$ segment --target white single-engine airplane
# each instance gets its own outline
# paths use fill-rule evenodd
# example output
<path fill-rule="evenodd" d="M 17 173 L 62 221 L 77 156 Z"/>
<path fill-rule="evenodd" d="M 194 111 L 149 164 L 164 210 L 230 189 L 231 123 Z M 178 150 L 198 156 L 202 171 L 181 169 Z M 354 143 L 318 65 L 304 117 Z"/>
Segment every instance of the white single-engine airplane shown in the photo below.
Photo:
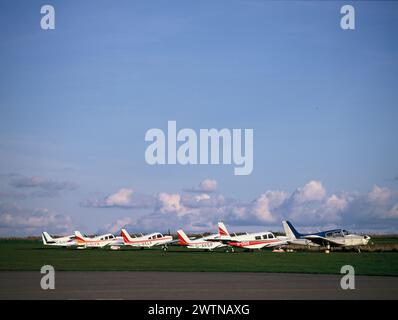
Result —
<path fill-rule="evenodd" d="M 311 234 L 302 234 L 297 231 L 289 221 L 283 221 L 283 225 L 285 230 L 286 235 L 289 239 L 288 242 L 294 244 L 308 244 L 308 241 L 312 243 L 309 245 L 316 245 L 326 247 L 328 250 L 332 247 L 356 247 L 358 251 L 360 251 L 359 247 L 363 245 L 367 245 L 371 238 L 366 235 L 364 236 L 356 234 L 353 234 L 343 229 L 337 229 L 329 230 Z"/>
<path fill-rule="evenodd" d="M 49 246 L 56 246 L 65 247 L 76 246 L 75 236 L 74 235 L 56 238 L 52 238 L 47 232 L 43 232 L 42 235 L 42 240 L 44 245 Z"/>
<path fill-rule="evenodd" d="M 186 247 L 190 249 L 200 249 L 204 250 L 211 251 L 218 248 L 225 247 L 227 246 L 221 242 L 213 240 L 220 235 L 217 234 L 209 236 L 191 240 L 185 233 L 182 229 L 178 229 L 177 233 L 179 240 L 179 244 Z"/>
<path fill-rule="evenodd" d="M 156 246 L 162 246 L 163 250 L 167 250 L 167 245 L 172 243 L 173 241 L 174 243 L 172 236 L 165 236 L 160 233 L 153 233 L 136 237 L 131 237 L 129 233 L 124 229 L 122 229 L 121 232 L 125 246 L 129 246 L 143 248 L 148 248 Z"/>
<path fill-rule="evenodd" d="M 231 247 L 233 252 L 233 247 L 243 248 L 248 249 L 257 249 L 259 250 L 264 248 L 279 247 L 287 244 L 287 237 L 276 237 L 272 232 L 268 232 L 248 233 L 240 235 L 231 235 L 228 231 L 223 222 L 218 223 L 219 232 L 220 236 L 210 241 L 219 241 Z"/>
<path fill-rule="evenodd" d="M 106 234 L 98 236 L 92 237 L 92 238 L 84 236 L 78 231 L 75 231 L 75 235 L 77 244 L 79 249 L 90 248 L 102 248 L 106 246 L 110 246 L 116 249 L 120 248 L 119 246 L 124 244 L 123 242 L 123 238 L 121 237 L 116 237 L 112 234 Z"/>

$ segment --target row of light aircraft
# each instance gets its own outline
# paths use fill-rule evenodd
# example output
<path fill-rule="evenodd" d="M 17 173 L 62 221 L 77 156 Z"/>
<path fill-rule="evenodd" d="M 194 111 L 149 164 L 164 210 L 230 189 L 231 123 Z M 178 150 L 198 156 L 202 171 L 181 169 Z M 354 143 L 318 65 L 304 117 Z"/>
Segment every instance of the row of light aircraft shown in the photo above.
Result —
<path fill-rule="evenodd" d="M 75 247 L 79 249 L 94 248 L 102 248 L 108 246 L 112 249 L 120 249 L 120 246 L 127 246 L 139 248 L 161 247 L 166 251 L 168 246 L 176 243 L 189 249 L 197 249 L 211 251 L 221 248 L 225 248 L 233 252 L 235 248 L 241 248 L 253 250 L 258 249 L 281 247 L 290 244 L 310 246 L 321 246 L 329 249 L 332 247 L 353 247 L 358 248 L 369 243 L 370 237 L 351 233 L 343 229 L 335 229 L 309 234 L 305 234 L 299 233 L 289 221 L 282 222 L 286 236 L 276 236 L 271 232 L 262 232 L 237 234 L 229 232 L 223 222 L 218 222 L 218 233 L 199 238 L 189 238 L 182 229 L 177 230 L 178 240 L 173 240 L 172 236 L 159 233 L 144 234 L 131 236 L 125 229 L 121 229 L 121 236 L 115 236 L 112 234 L 105 234 L 100 236 L 90 237 L 82 235 L 78 230 L 71 236 L 56 238 L 51 237 L 47 232 L 43 232 L 42 236 L 43 244 L 48 246 L 71 247 Z"/>

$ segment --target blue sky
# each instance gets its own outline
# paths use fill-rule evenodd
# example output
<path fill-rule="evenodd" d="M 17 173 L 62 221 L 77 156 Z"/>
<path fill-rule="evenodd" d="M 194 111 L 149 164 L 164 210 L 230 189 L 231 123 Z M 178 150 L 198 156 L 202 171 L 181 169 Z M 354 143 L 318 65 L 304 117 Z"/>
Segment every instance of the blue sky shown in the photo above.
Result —
<path fill-rule="evenodd" d="M 181 226 L 194 230 L 209 230 L 220 217 L 235 227 L 249 226 L 280 227 L 280 218 L 293 218 L 302 226 L 317 227 L 346 224 L 354 229 L 393 232 L 398 227 L 398 146 L 397 103 L 398 47 L 394 36 L 398 26 L 398 4 L 392 1 L 353 2 L 356 12 L 356 31 L 343 31 L 340 27 L 340 6 L 351 2 L 329 1 L 231 1 L 50 1 L 56 12 L 56 30 L 46 31 L 40 30 L 40 1 L 4 1 L 0 3 L 0 220 L 1 235 L 36 234 L 41 228 L 60 233 L 79 228 L 86 232 L 116 228 L 124 223 L 134 229 L 165 229 L 165 219 L 172 229 Z M 254 128 L 254 172 L 248 176 L 234 176 L 232 166 L 148 166 L 145 161 L 145 132 L 151 128 L 167 129 L 167 120 L 176 120 L 178 128 Z M 216 189 L 190 192 L 204 181 L 216 181 Z M 328 203 L 334 194 L 339 204 L 330 214 Z M 297 200 L 297 193 L 309 196 L 304 204 Z M 112 195 L 121 196 L 122 203 L 115 203 L 109 200 Z M 196 199 L 205 193 L 210 199 Z M 30 225 L 22 222 L 34 217 Z"/>

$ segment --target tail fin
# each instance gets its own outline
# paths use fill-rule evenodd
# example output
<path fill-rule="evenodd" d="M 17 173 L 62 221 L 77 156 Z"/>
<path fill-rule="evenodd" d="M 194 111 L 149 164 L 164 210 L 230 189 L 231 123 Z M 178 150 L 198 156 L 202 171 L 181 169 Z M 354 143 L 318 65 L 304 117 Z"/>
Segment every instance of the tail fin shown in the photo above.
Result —
<path fill-rule="evenodd" d="M 301 238 L 302 236 L 293 226 L 289 221 L 282 221 L 283 226 L 286 236 L 290 238 L 291 240 L 295 240 Z"/>
<path fill-rule="evenodd" d="M 218 225 L 218 229 L 220 237 L 221 236 L 230 236 L 229 232 L 228 231 L 223 222 L 219 222 Z"/>
<path fill-rule="evenodd" d="M 74 233 L 77 241 L 78 243 L 82 243 L 86 242 L 86 238 L 78 231 L 74 231 L 76 232 Z"/>
<path fill-rule="evenodd" d="M 182 229 L 179 229 L 177 232 L 177 233 L 179 240 L 179 244 L 182 245 L 187 245 L 191 242 L 190 240 Z"/>
<path fill-rule="evenodd" d="M 46 245 L 50 242 L 54 241 L 52 237 L 46 232 L 43 232 L 42 235 L 43 244 Z"/>
<path fill-rule="evenodd" d="M 122 229 L 121 232 L 121 234 L 123 238 L 124 243 L 131 242 L 133 240 L 129 234 L 126 229 Z"/>

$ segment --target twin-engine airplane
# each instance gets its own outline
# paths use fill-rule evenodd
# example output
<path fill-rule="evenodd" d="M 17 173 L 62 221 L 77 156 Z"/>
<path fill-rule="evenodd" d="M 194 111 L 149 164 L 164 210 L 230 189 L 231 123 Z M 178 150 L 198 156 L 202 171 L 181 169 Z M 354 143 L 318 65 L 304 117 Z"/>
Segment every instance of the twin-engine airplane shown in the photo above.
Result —
<path fill-rule="evenodd" d="M 343 229 L 337 229 L 325 231 L 320 232 L 311 234 L 302 234 L 297 231 L 289 221 L 283 221 L 283 226 L 289 243 L 296 244 L 309 245 L 322 246 L 330 249 L 330 247 L 357 247 L 359 252 L 359 247 L 363 245 L 367 245 L 371 238 L 366 235 L 364 236 L 356 234 L 353 234 Z"/>
<path fill-rule="evenodd" d="M 90 237 L 83 236 L 79 231 L 75 231 L 76 243 L 78 247 L 82 249 L 87 248 L 102 248 L 106 246 L 115 246 L 115 248 L 121 245 L 123 245 L 123 238 L 121 237 L 116 237 L 112 234 L 105 234 L 100 236 Z"/>
<path fill-rule="evenodd" d="M 279 237 L 275 236 L 272 232 L 268 232 L 248 233 L 240 235 L 231 235 L 228 231 L 223 222 L 219 222 L 218 225 L 219 233 L 219 237 L 209 241 L 218 241 L 231 247 L 233 252 L 233 247 L 249 249 L 259 249 L 276 247 L 280 247 L 287 244 L 287 237 Z"/>
<path fill-rule="evenodd" d="M 74 235 L 56 238 L 52 238 L 47 232 L 43 232 L 42 235 L 42 240 L 44 245 L 49 246 L 54 246 L 65 247 L 76 246 L 75 236 Z"/>
<path fill-rule="evenodd" d="M 225 247 L 226 247 L 226 245 L 219 241 L 217 241 L 213 240 L 220 236 L 217 234 L 211 235 L 209 236 L 191 240 L 185 233 L 182 229 L 178 229 L 177 233 L 179 240 L 179 244 L 186 247 L 190 249 L 200 249 L 204 250 L 211 251 L 218 248 Z"/>
<path fill-rule="evenodd" d="M 160 233 L 153 233 L 136 237 L 131 237 L 128 232 L 124 229 L 122 229 L 121 232 L 124 244 L 124 245 L 129 246 L 141 248 L 148 248 L 156 246 L 162 246 L 164 250 L 167 250 L 167 245 L 172 243 L 173 241 L 174 243 L 172 236 L 165 236 Z"/>

